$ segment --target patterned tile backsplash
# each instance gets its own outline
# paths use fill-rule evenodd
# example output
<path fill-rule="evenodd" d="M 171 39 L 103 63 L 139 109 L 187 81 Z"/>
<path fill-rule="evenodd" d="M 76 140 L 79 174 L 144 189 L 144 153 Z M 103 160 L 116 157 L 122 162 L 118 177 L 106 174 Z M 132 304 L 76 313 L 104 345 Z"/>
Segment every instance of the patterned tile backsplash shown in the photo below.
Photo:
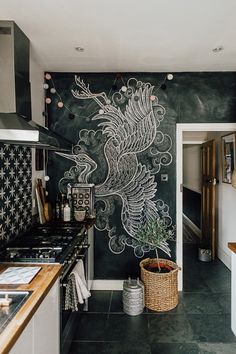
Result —
<path fill-rule="evenodd" d="M 32 220 L 32 202 L 31 198 L 32 192 L 32 168 L 31 149 L 27 147 L 0 143 L 0 246 L 4 241 L 4 243 L 14 236 L 24 232 L 31 224 Z"/>

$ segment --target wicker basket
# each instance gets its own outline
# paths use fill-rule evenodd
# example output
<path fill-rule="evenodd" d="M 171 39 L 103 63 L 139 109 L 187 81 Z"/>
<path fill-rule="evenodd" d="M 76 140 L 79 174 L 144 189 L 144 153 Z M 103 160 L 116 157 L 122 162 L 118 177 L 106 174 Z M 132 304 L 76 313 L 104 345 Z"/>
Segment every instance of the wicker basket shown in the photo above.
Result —
<path fill-rule="evenodd" d="M 152 259 L 148 258 L 140 261 L 141 273 L 141 278 L 144 284 L 145 292 L 145 306 L 150 309 L 156 311 L 167 311 L 172 309 L 176 307 L 178 303 L 178 290 L 177 277 L 179 268 L 175 262 L 165 259 L 159 259 L 159 262 L 170 266 L 174 269 L 167 273 L 156 273 L 149 271 L 144 268 L 148 264 L 157 262 L 156 258 Z"/>

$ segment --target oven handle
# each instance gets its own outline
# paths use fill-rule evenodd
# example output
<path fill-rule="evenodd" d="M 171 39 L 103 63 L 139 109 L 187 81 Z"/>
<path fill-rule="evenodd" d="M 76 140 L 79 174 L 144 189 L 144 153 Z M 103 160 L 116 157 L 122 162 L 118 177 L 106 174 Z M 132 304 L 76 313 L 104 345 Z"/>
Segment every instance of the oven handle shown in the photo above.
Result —
<path fill-rule="evenodd" d="M 70 273 L 70 272 L 73 268 L 72 264 L 73 265 L 75 265 L 80 259 L 84 259 L 86 257 L 88 249 L 90 246 L 90 244 L 85 244 L 87 245 L 83 245 L 80 249 L 79 247 L 80 251 L 83 250 L 85 250 L 86 251 L 82 254 L 78 254 L 74 260 L 75 261 L 69 262 L 66 263 L 71 265 L 70 266 L 61 276 L 60 283 L 61 286 L 66 286 L 66 282 L 65 284 L 64 280 Z"/>
<path fill-rule="evenodd" d="M 76 263 L 81 259 L 85 259 L 83 258 L 87 255 L 84 254 L 82 255 L 77 258 L 76 257 L 75 263 Z M 70 275 L 71 274 L 67 274 L 70 272 L 66 272 L 62 277 L 61 280 L 61 282 L 63 278 L 63 281 L 65 277 Z M 59 285 L 62 287 L 66 287 L 67 286 L 67 282 L 64 282 Z"/>

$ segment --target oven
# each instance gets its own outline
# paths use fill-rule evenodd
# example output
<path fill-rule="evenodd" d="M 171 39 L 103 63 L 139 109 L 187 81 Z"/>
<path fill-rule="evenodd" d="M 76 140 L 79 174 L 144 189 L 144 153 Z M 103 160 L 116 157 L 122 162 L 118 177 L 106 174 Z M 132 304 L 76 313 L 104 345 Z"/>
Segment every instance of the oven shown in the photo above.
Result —
<path fill-rule="evenodd" d="M 88 253 L 90 246 L 88 242 L 88 236 L 86 233 L 84 240 L 76 245 L 72 253 L 69 253 L 63 263 L 63 267 L 62 272 L 60 278 L 60 302 L 61 322 L 60 320 L 61 326 L 61 342 L 64 347 L 66 341 L 70 340 L 71 333 L 70 329 L 73 321 L 73 312 L 70 310 L 65 310 L 65 296 L 66 288 L 68 281 L 70 275 L 73 269 L 79 260 L 83 260 L 85 278 L 88 290 L 89 288 L 89 279 L 88 274 L 89 266 L 88 261 L 89 263 L 89 258 Z M 88 302 L 86 299 L 84 304 L 80 306 L 81 311 L 87 311 L 88 307 Z M 63 353 L 66 351 L 64 349 Z"/>
<path fill-rule="evenodd" d="M 79 259 L 83 259 L 85 277 L 88 289 L 90 291 L 93 277 L 93 227 L 89 227 L 86 223 L 83 224 L 75 222 L 53 222 L 43 225 L 39 225 L 33 228 L 22 235 L 9 242 L 5 249 L 1 252 L 0 257 L 1 262 L 15 262 L 17 263 L 26 262 L 38 264 L 47 263 L 62 264 L 62 271 L 60 277 L 60 315 L 61 343 L 62 353 L 66 353 L 66 344 L 72 334 L 70 330 L 75 314 L 71 311 L 65 310 L 65 293 L 67 281 L 70 274 Z M 81 310 L 88 310 L 88 302 L 85 302 L 85 306 L 81 306 Z"/>

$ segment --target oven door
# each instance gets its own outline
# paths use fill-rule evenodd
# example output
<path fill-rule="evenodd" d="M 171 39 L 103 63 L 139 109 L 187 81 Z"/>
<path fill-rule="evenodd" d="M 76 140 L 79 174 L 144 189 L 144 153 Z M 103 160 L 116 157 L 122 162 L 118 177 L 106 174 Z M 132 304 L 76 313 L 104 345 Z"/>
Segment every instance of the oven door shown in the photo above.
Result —
<path fill-rule="evenodd" d="M 73 323 L 77 313 L 76 311 L 74 312 L 71 310 L 65 310 L 65 298 L 66 288 L 70 274 L 75 266 L 79 259 L 83 259 L 84 267 L 85 279 L 88 286 L 88 272 L 87 274 L 88 266 L 88 253 L 89 245 L 87 244 L 80 249 L 79 254 L 75 251 L 75 255 L 65 262 L 60 280 L 60 305 L 61 317 L 60 321 L 61 333 L 61 353 L 65 354 L 69 351 L 66 348 L 66 344 L 70 343 L 73 337 L 74 333 L 72 332 L 72 328 L 74 328 Z M 88 302 L 86 299 L 84 304 L 79 305 L 79 311 L 83 311 L 88 309 Z"/>

